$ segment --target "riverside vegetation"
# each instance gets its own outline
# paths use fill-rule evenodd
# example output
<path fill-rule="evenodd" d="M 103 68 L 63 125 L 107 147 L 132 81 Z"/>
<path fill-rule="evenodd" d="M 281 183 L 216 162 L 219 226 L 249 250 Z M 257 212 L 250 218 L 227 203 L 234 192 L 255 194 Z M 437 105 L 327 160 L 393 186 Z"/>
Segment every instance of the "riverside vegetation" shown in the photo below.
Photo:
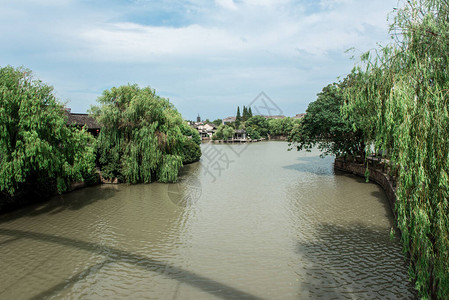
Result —
<path fill-rule="evenodd" d="M 301 127 L 295 128 L 288 139 L 301 150 L 316 144 L 328 154 L 332 153 L 341 156 L 359 156 L 363 159 L 374 144 L 376 149 L 386 151 L 392 176 L 397 180 L 397 201 L 395 207 L 404 251 L 410 258 L 409 273 L 422 299 L 447 299 L 449 292 L 449 129 L 449 109 L 448 102 L 449 80 L 449 4 L 445 1 L 422 0 L 405 2 L 401 9 L 395 10 L 390 30 L 394 43 L 363 54 L 360 61 L 348 76 L 336 84 L 326 87 L 315 102 L 310 104 Z"/>
<path fill-rule="evenodd" d="M 172 182 L 177 180 L 178 172 L 182 165 L 199 160 L 201 154 L 199 133 L 184 122 L 180 114 L 168 100 L 156 95 L 155 91 L 149 87 L 140 88 L 136 85 L 123 86 L 105 91 L 98 100 L 99 106 L 92 107 L 92 113 L 103 127 L 97 139 L 86 132 L 86 128 L 79 129 L 67 125 L 67 118 L 64 108 L 53 95 L 53 88 L 34 78 L 30 70 L 7 66 L 0 69 L 0 161 L 0 210 L 5 206 L 14 206 L 30 199 L 45 198 L 53 194 L 67 191 L 73 182 L 78 181 L 92 182 L 96 180 L 97 166 L 105 179 L 117 178 L 122 182 L 133 183 L 158 181 L 163 182 Z"/>

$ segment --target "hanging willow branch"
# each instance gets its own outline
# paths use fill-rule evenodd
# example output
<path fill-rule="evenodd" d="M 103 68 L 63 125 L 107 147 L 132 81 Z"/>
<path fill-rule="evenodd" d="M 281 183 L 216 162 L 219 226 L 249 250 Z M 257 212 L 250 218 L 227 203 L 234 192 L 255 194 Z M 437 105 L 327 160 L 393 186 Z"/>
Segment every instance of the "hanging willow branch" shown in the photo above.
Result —
<path fill-rule="evenodd" d="M 373 137 L 377 147 L 387 150 L 397 174 L 397 199 L 396 208 L 404 249 L 409 255 L 411 260 L 410 273 L 422 298 L 434 298 L 445 299 L 449 294 L 449 223 L 448 219 L 449 211 L 448 199 L 449 191 L 449 110 L 448 106 L 449 72 L 449 9 L 447 1 L 421 0 L 423 1 L 409 1 L 403 9 L 398 9 L 391 29 L 398 32 L 397 43 L 379 50 L 382 55 L 374 59 L 367 55 L 362 58 L 363 69 L 359 66 L 354 69 L 350 76 L 351 80 L 345 89 L 345 104 L 343 110 L 347 118 L 359 120 L 355 124 L 368 135 Z"/>

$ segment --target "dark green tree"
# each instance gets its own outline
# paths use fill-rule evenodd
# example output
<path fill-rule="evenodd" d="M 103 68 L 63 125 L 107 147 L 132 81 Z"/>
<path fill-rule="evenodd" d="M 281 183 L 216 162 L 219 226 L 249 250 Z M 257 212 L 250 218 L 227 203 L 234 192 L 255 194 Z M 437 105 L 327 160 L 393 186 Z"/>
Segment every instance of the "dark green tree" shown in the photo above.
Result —
<path fill-rule="evenodd" d="M 252 139 L 267 138 L 268 136 L 269 130 L 269 126 L 268 121 L 265 117 L 261 116 L 254 116 L 250 118 L 245 122 L 245 128 L 248 134 Z"/>
<path fill-rule="evenodd" d="M 222 119 L 217 119 L 212 122 L 212 123 L 218 127 L 219 126 L 222 124 Z"/>
<path fill-rule="evenodd" d="M 235 130 L 233 126 L 231 125 L 225 125 L 223 124 L 219 126 L 216 131 L 212 138 L 214 140 L 226 140 L 230 138 L 234 135 Z"/>
<path fill-rule="evenodd" d="M 237 111 L 235 123 L 234 126 L 235 124 L 235 129 L 239 129 L 238 128 L 240 125 L 242 121 L 242 117 L 241 115 L 239 105 L 237 108 Z"/>
<path fill-rule="evenodd" d="M 223 131 L 223 138 L 226 140 L 232 138 L 234 135 L 235 129 L 230 126 L 226 126 Z"/>
<path fill-rule="evenodd" d="M 292 131 L 295 123 L 299 123 L 299 121 L 289 117 L 285 118 L 279 119 L 270 119 L 268 120 L 269 128 L 269 132 L 270 136 L 283 136 L 287 137 Z"/>
<path fill-rule="evenodd" d="M 249 119 L 249 116 L 247 108 L 244 106 L 243 106 L 242 121 L 244 122 Z"/>
<path fill-rule="evenodd" d="M 298 151 L 305 149 L 309 151 L 315 147 L 322 151 L 324 155 L 363 155 L 365 147 L 362 131 L 358 130 L 354 131 L 351 123 L 343 118 L 340 109 L 344 102 L 342 95 L 337 84 L 331 84 L 323 88 L 322 92 L 319 93 L 316 101 L 310 103 L 307 109 L 307 113 L 301 121 L 300 125 L 294 126 L 288 138 L 290 145 L 295 145 Z"/>
<path fill-rule="evenodd" d="M 219 125 L 216 131 L 212 137 L 213 140 L 223 140 L 224 137 L 223 136 L 224 127 L 225 129 L 226 125 L 222 124 L 220 125 Z"/>
<path fill-rule="evenodd" d="M 104 91 L 102 96 L 97 99 L 101 106 L 92 106 L 91 111 L 98 121 L 103 127 L 98 138 L 98 161 L 104 178 L 117 178 L 121 181 L 132 183 L 160 181 L 165 182 L 176 182 L 180 167 L 185 163 L 197 160 L 201 154 L 199 150 L 197 134 L 187 124 L 171 103 L 167 99 L 157 96 L 155 91 L 149 87 L 141 88 L 136 85 L 128 85 Z"/>
<path fill-rule="evenodd" d="M 187 125 L 187 127 L 185 123 L 180 126 L 181 133 L 188 138 L 183 148 L 182 158 L 183 164 L 188 164 L 194 162 L 199 161 L 202 153 L 201 152 L 200 143 L 201 145 L 201 137 L 196 129 L 192 127 Z"/>
<path fill-rule="evenodd" d="M 249 107 L 248 112 L 248 119 L 252 117 L 253 116 L 251 107 Z"/>
<path fill-rule="evenodd" d="M 0 189 L 3 200 L 15 201 L 15 197 L 22 195 L 37 194 L 39 196 L 48 196 L 55 192 L 61 192 L 66 191 L 72 182 L 90 177 L 95 171 L 94 140 L 84 129 L 81 130 L 67 126 L 67 118 L 64 108 L 57 100 L 53 94 L 53 88 L 33 78 L 31 71 L 21 68 L 14 68 L 9 66 L 0 69 Z"/>

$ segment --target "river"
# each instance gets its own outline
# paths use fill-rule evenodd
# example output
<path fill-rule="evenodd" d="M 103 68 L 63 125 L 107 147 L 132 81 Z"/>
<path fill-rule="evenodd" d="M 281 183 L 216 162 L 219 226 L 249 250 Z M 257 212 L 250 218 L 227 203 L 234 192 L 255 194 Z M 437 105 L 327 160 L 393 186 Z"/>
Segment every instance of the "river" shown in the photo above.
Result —
<path fill-rule="evenodd" d="M 0 216 L 0 299 L 279 299 L 411 299 L 416 297 L 412 284 L 408 281 L 407 268 L 398 237 L 390 239 L 393 218 L 382 188 L 351 175 L 335 173 L 331 156 L 321 160 L 318 152 L 288 152 L 286 142 L 261 142 L 250 144 L 220 145 L 202 144 L 203 156 L 201 161 L 184 167 L 178 184 L 105 185 L 83 189 L 54 198 L 47 202 Z"/>

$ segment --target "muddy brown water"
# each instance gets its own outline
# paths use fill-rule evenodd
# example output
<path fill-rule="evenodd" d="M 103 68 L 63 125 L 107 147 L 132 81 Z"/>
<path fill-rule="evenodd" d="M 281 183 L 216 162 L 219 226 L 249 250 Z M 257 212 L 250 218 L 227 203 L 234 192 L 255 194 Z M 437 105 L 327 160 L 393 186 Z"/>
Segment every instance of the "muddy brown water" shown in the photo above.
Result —
<path fill-rule="evenodd" d="M 329 299 L 411 299 L 416 295 L 407 277 L 407 267 L 398 238 L 390 239 L 389 233 L 394 221 L 384 193 L 379 186 L 349 175 L 334 172 L 332 157 L 321 159 L 318 152 L 287 152 L 286 142 L 262 142 L 251 144 L 225 145 L 202 144 L 203 157 L 200 162 L 184 167 L 178 184 L 106 185 L 84 189 L 53 198 L 49 202 L 0 216 L 0 299 Z"/>

